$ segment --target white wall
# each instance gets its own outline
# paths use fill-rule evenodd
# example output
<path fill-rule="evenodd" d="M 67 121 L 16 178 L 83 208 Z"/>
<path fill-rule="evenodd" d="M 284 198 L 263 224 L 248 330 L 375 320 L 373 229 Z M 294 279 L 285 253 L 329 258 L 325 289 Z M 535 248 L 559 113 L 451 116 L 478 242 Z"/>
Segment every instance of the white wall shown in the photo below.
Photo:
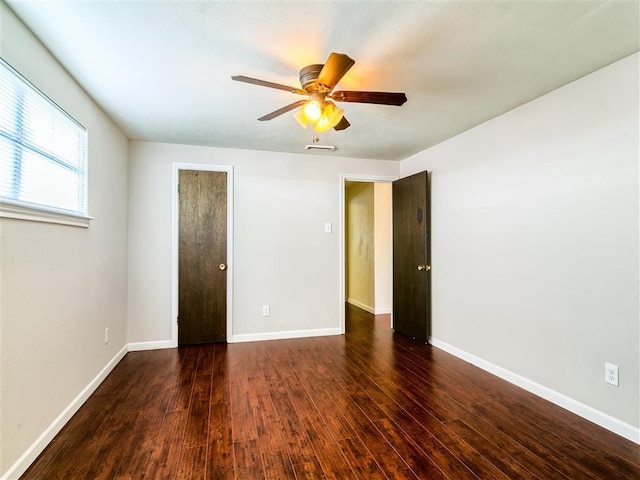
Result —
<path fill-rule="evenodd" d="M 233 322 L 233 341 L 262 338 L 282 332 L 310 334 L 316 331 L 339 331 L 341 314 L 340 296 L 340 240 L 342 233 L 340 223 L 340 173 L 382 175 L 398 175 L 400 166 L 398 162 L 351 159 L 321 155 L 290 154 L 140 142 L 130 142 L 129 188 L 130 208 L 128 337 L 130 342 L 159 342 L 170 340 L 172 322 L 171 295 L 171 194 L 172 166 L 174 162 L 234 166 L 234 258 L 228 261 L 234 277 Z M 270 304 L 270 317 L 262 317 L 262 304 Z M 325 222 L 333 223 L 333 234 L 324 233 Z"/>
<path fill-rule="evenodd" d="M 124 347 L 126 342 L 127 260 L 127 141 L 123 135 L 4 4 L 0 1 L 0 55 L 89 130 L 89 214 L 95 217 L 89 229 L 17 220 L 0 220 L 1 308 L 1 435 L 0 475 L 4 474 L 27 452 L 38 438 Z M 110 328 L 111 343 L 104 345 L 104 329 Z M 15 479 L 20 471 L 9 476 Z"/>
<path fill-rule="evenodd" d="M 438 341 L 523 377 L 606 414 L 637 430 L 639 423 L 639 212 L 639 110 L 638 106 L 639 54 L 635 54 L 402 162 L 402 176 L 425 170 L 432 171 L 433 338 Z M 619 388 L 604 383 L 604 361 L 620 366 Z"/>
<path fill-rule="evenodd" d="M 372 313 L 375 311 L 375 249 L 374 214 L 374 183 L 368 182 L 347 182 L 345 195 L 346 225 L 346 241 L 345 245 L 346 269 L 346 284 L 347 302 Z"/>
<path fill-rule="evenodd" d="M 374 242 L 375 294 L 375 314 L 388 314 L 392 312 L 393 275 L 392 268 L 393 264 L 392 245 L 392 184 L 384 182 L 375 182 L 374 187 Z"/>

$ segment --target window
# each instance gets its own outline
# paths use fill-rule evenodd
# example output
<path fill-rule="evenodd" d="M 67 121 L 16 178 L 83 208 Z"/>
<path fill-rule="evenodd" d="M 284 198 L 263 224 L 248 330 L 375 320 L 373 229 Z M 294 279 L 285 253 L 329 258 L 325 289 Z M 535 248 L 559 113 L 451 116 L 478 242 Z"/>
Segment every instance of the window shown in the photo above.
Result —
<path fill-rule="evenodd" d="M 0 58 L 0 197 L 2 216 L 17 218 L 29 218 L 29 212 L 45 212 L 43 218 L 70 217 L 87 217 L 87 130 L 65 112 L 5 62 Z M 36 220 L 49 221 L 42 218 L 30 218 Z"/>

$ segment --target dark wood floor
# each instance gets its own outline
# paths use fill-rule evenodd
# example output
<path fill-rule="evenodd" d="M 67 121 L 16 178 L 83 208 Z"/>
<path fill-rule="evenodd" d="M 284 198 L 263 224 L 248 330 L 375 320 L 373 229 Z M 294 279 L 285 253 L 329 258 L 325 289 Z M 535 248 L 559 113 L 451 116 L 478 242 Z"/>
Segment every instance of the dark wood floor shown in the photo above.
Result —
<path fill-rule="evenodd" d="M 263 479 L 297 479 L 320 478 L 347 479 L 507 479 L 640 479 L 640 447 L 433 347 L 418 344 L 391 333 L 388 316 L 374 316 L 348 306 L 347 334 L 343 336 L 196 347 L 129 353 L 31 467 L 22 479 Z"/>

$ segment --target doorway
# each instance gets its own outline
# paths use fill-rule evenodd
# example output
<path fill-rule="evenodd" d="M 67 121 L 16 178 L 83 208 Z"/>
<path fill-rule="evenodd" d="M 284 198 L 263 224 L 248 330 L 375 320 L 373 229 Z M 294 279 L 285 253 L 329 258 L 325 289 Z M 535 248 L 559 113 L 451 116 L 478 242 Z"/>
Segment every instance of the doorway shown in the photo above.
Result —
<path fill-rule="evenodd" d="M 173 181 L 172 289 L 173 293 L 172 304 L 173 319 L 171 333 L 171 345 L 222 341 L 233 342 L 232 332 L 233 240 L 233 167 L 195 164 L 174 164 Z"/>
<path fill-rule="evenodd" d="M 398 178 L 360 175 L 341 175 L 341 211 L 342 215 L 341 260 L 341 332 L 345 332 L 345 307 L 347 303 L 374 314 L 391 314 L 392 307 L 391 192 L 391 183 Z"/>

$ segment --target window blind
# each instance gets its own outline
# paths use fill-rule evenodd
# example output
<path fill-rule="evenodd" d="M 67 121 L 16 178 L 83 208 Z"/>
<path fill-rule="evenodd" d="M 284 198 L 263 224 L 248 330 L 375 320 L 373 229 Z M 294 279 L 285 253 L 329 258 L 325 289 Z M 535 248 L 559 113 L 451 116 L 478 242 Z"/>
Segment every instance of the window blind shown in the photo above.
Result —
<path fill-rule="evenodd" d="M 87 216 L 87 130 L 40 91 L 2 59 L 0 59 L 0 201 L 13 205 L 83 216 Z"/>

